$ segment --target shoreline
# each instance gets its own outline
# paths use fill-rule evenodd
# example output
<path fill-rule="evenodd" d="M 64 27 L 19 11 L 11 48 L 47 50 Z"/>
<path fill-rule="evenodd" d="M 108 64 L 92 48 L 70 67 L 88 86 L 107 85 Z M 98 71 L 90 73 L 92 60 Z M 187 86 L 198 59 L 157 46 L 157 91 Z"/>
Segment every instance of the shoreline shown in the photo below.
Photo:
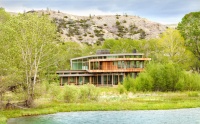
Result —
<path fill-rule="evenodd" d="M 200 112 L 200 108 L 195 108 L 193 109 L 186 109 L 166 110 L 152 110 L 146 111 L 148 110 L 128 111 L 89 111 L 69 112 L 61 112 L 53 114 L 34 116 L 17 118 L 13 118 L 8 120 L 8 124 L 13 124 L 17 123 L 22 124 L 32 123 L 43 124 L 47 124 L 51 123 L 53 124 L 68 123 L 73 124 L 86 123 L 91 124 L 95 123 L 99 124 L 106 123 L 124 123 L 126 124 L 143 122 L 142 123 L 171 123 L 198 123 L 200 120 L 199 116 Z"/>
<path fill-rule="evenodd" d="M 189 97 L 188 92 L 169 92 L 165 93 L 157 92 L 150 92 L 146 93 L 136 93 L 134 94 L 134 98 L 124 98 L 121 96 L 119 96 L 120 99 L 116 99 L 119 97 L 117 97 L 103 98 L 98 101 L 91 101 L 72 103 L 57 102 L 43 101 L 39 100 L 40 104 L 37 100 L 37 106 L 34 108 L 27 109 L 23 110 L 18 109 L 12 110 L 6 110 L 0 111 L 0 123 L 2 124 L 6 124 L 8 119 L 13 118 L 28 116 L 33 116 L 49 114 L 54 114 L 60 112 L 67 112 L 88 111 L 123 111 L 150 110 L 166 110 L 181 109 L 196 108 L 200 107 L 200 96 L 190 96 Z M 128 97 L 128 94 L 124 95 Z M 147 95 L 149 94 L 154 94 L 152 95 Z"/>

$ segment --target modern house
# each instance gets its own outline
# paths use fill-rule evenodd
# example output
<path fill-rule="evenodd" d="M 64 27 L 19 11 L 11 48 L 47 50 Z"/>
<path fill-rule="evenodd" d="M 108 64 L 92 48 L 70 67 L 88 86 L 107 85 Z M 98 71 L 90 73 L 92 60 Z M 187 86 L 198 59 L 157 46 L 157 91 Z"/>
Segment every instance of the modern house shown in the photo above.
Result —
<path fill-rule="evenodd" d="M 120 82 L 122 82 L 125 77 L 129 75 L 135 78 L 138 74 L 139 73 L 144 70 L 144 65 L 145 61 L 150 60 L 152 59 L 150 58 L 144 58 L 144 54 L 142 53 L 136 53 L 135 51 L 132 53 L 111 54 L 110 54 L 109 50 L 98 50 L 96 55 L 85 56 L 83 57 L 74 58 L 70 60 L 71 66 L 71 70 L 60 70 L 56 72 L 58 75 L 60 79 L 60 85 L 68 84 L 81 85 L 89 83 L 98 86 L 111 86 L 116 85 Z"/>

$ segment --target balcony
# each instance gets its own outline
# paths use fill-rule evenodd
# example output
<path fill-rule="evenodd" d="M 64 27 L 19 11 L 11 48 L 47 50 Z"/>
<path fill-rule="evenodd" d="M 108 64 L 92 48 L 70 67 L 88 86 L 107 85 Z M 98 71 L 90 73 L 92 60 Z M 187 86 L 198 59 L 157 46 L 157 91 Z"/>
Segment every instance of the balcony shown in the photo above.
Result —
<path fill-rule="evenodd" d="M 86 70 L 89 72 L 140 72 L 144 70 L 143 68 L 132 68 L 120 69 L 116 69 L 112 68 L 114 69 L 110 68 L 108 69 L 103 69 L 105 70 L 100 69 L 90 70 Z"/>

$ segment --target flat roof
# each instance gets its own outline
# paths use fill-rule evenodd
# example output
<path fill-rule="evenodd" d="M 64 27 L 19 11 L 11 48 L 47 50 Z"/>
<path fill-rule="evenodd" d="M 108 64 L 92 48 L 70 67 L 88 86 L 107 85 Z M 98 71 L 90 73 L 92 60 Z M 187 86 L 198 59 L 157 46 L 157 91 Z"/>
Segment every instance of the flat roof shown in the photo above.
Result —
<path fill-rule="evenodd" d="M 75 60 L 87 58 L 92 57 L 98 57 L 102 56 L 100 57 L 105 56 L 114 56 L 127 55 L 145 55 L 142 53 L 120 53 L 118 54 L 100 54 L 87 56 L 79 57 L 71 59 L 69 60 Z"/>
<path fill-rule="evenodd" d="M 59 73 L 83 73 L 88 71 L 84 70 L 59 70 L 55 72 L 58 74 Z"/>

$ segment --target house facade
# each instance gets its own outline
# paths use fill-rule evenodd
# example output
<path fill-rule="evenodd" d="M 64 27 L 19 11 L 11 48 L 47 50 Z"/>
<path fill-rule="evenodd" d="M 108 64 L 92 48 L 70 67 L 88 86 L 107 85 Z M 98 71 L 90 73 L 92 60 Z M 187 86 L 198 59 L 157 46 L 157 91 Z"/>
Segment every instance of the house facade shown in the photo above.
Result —
<path fill-rule="evenodd" d="M 65 84 L 71 84 L 78 85 L 89 84 L 87 83 L 93 84 L 97 86 L 109 86 L 118 85 L 119 82 L 122 82 L 125 77 L 129 75 L 130 76 L 134 78 L 142 71 L 144 70 L 145 61 L 151 60 L 151 58 L 144 58 L 144 54 L 142 53 L 137 53 L 135 52 L 131 53 L 111 54 L 110 55 L 109 50 L 99 50 L 96 55 L 85 56 L 83 57 L 74 58 L 70 60 L 71 66 L 71 70 L 60 70 L 56 72 L 58 75 L 60 79 L 60 85 L 62 86 Z"/>

